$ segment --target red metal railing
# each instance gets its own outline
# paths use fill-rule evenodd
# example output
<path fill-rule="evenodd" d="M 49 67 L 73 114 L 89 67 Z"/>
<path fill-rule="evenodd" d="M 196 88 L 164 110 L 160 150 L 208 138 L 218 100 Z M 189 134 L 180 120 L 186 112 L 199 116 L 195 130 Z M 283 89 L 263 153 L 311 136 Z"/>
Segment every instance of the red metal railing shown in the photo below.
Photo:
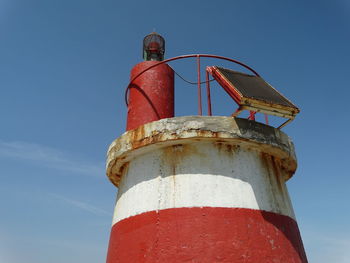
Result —
<path fill-rule="evenodd" d="M 247 65 L 237 60 L 221 56 L 214 55 L 208 54 L 190 54 L 188 55 L 184 55 L 171 58 L 164 60 L 145 69 L 140 72 L 135 76 L 131 80 L 128 85 L 125 92 L 125 101 L 128 106 L 128 94 L 132 83 L 141 75 L 147 71 L 159 65 L 169 62 L 182 59 L 191 58 L 196 58 L 197 64 L 197 77 L 198 99 L 198 114 L 202 116 L 202 104 L 201 77 L 200 66 L 201 68 L 200 59 L 202 57 L 219 59 L 229 61 L 239 65 L 243 67 L 252 72 L 256 76 L 260 77 L 260 75 L 253 69 Z M 206 82 L 205 80 L 206 85 L 207 99 L 208 111 L 208 115 L 211 116 L 212 114 L 211 101 L 210 92 L 210 88 L 209 73 L 210 72 L 206 71 Z M 255 112 L 250 112 L 249 119 L 255 120 Z M 268 122 L 267 117 L 265 114 L 266 122 Z"/>

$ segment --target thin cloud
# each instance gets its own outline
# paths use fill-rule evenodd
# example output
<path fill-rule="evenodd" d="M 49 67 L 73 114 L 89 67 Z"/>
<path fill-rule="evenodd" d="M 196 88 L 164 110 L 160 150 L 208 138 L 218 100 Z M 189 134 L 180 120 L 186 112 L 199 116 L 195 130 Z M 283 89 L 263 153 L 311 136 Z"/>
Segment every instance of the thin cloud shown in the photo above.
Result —
<path fill-rule="evenodd" d="M 37 165 L 44 166 L 58 170 L 70 171 L 71 172 L 85 174 L 87 175 L 100 176 L 104 173 L 104 168 L 102 163 L 99 165 L 77 160 L 76 158 L 60 151 L 56 149 L 41 145 L 33 143 L 24 142 L 18 141 L 8 142 L 0 141 L 0 157 L 9 158 L 20 159 L 24 161 L 29 161 Z"/>
<path fill-rule="evenodd" d="M 104 215 L 110 215 L 110 213 L 102 209 L 92 205 L 85 202 L 74 200 L 70 198 L 65 197 L 61 195 L 55 194 L 51 194 L 49 195 L 67 204 L 75 207 L 90 213 L 101 216 Z"/>

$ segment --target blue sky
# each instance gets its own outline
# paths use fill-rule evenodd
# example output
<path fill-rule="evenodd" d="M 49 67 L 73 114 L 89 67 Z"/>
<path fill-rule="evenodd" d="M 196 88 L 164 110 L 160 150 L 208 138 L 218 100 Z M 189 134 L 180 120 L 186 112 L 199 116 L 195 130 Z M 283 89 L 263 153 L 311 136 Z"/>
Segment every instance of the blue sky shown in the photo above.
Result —
<path fill-rule="evenodd" d="M 309 261 L 319 263 L 332 262 L 347 263 L 350 255 L 349 156 L 349 113 L 350 3 L 346 0 L 322 1 L 157 1 L 117 1 L 63 0 L 59 1 L 37 0 L 0 0 L 0 209 L 0 263 L 38 263 L 101 262 L 105 260 L 116 190 L 105 176 L 104 167 L 106 151 L 109 144 L 125 130 L 126 112 L 124 101 L 124 90 L 128 82 L 130 69 L 141 60 L 141 45 L 143 37 L 154 29 L 165 37 L 167 45 L 166 57 L 192 53 L 210 53 L 238 59 L 253 67 L 266 80 L 300 107 L 301 113 L 284 130 L 295 142 L 299 164 L 297 172 L 288 185 Z M 196 89 L 176 79 L 176 111 L 178 115 L 196 114 Z M 236 107 L 221 90 L 213 88 L 213 113 L 219 115 L 232 113 Z M 191 79 L 196 79 L 194 61 L 172 63 L 176 71 Z M 217 65 L 217 61 L 205 60 L 202 65 Z"/>

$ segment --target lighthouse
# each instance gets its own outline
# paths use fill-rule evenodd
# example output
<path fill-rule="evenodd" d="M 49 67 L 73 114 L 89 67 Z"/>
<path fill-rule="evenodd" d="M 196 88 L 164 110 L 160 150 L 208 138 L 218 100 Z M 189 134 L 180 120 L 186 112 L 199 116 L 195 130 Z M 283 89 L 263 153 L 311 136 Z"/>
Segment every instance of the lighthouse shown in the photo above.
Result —
<path fill-rule="evenodd" d="M 165 39 L 155 32 L 144 38 L 143 49 L 144 61 L 136 65 L 131 71 L 130 83 L 127 88 L 126 97 L 128 108 L 126 131 L 109 146 L 107 157 L 107 176 L 118 189 L 106 263 L 163 262 L 231 262 L 261 262 L 306 263 L 307 259 L 286 184 L 296 171 L 297 162 L 293 141 L 280 129 L 294 119 L 299 110 L 293 103 L 273 88 L 253 69 L 241 62 L 221 56 L 202 54 L 185 55 L 164 60 Z M 174 60 L 194 58 L 197 64 L 198 116 L 174 116 L 174 70 L 167 64 Z M 224 89 L 238 108 L 229 116 L 213 116 L 210 95 L 210 77 Z M 242 66 L 248 73 L 211 65 L 206 67 L 204 82 L 201 77 L 201 57 L 230 61 Z M 280 126 L 274 127 L 268 124 L 269 114 L 286 119 Z M 203 116 L 202 101 L 202 90 L 206 90 L 208 114 Z M 266 123 L 255 122 L 255 114 L 264 114 Z M 249 118 L 238 118 L 245 111 L 249 112 Z"/>

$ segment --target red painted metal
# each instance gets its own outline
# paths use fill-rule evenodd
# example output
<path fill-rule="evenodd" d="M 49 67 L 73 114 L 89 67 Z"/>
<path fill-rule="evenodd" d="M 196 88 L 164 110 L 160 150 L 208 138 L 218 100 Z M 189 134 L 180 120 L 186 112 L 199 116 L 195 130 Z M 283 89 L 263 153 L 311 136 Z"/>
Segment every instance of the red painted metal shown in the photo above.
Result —
<path fill-rule="evenodd" d="M 212 116 L 211 98 L 210 89 L 209 73 L 207 69 L 206 72 L 206 84 L 207 98 L 208 114 L 210 116 Z"/>
<path fill-rule="evenodd" d="M 268 115 L 265 113 L 264 115 L 265 119 L 265 122 L 268 126 L 269 122 L 268 119 Z"/>
<path fill-rule="evenodd" d="M 201 115 L 202 115 L 202 103 L 201 86 L 201 81 L 200 64 L 200 57 L 201 56 L 197 55 L 197 71 L 198 83 L 197 87 L 198 85 L 198 114 Z"/>
<path fill-rule="evenodd" d="M 255 116 L 256 112 L 252 111 L 249 111 L 249 115 L 248 119 L 250 120 L 254 120 L 255 122 Z"/>
<path fill-rule="evenodd" d="M 249 70 L 257 76 L 260 76 L 256 71 L 243 63 L 236 60 L 221 56 L 205 54 L 193 54 L 175 57 L 161 61 L 147 61 L 137 64 L 132 71 L 130 82 L 125 92 L 125 100 L 128 107 L 128 111 L 127 130 L 136 128 L 140 125 L 148 122 L 174 116 L 174 72 L 166 63 L 176 60 L 190 58 L 197 58 L 198 91 L 198 109 L 199 115 L 202 115 L 201 81 L 200 70 L 200 58 L 202 57 L 226 60 L 240 65 Z M 211 102 L 209 86 L 207 81 L 208 116 L 212 114 L 211 109 Z M 240 100 L 239 94 L 235 94 L 227 90 L 226 91 L 235 101 Z M 129 107 L 129 100 L 133 103 Z M 159 71 L 159 75 L 155 73 Z"/>
<path fill-rule="evenodd" d="M 136 65 L 131 72 L 131 81 L 129 85 L 130 92 L 127 121 L 127 130 L 134 129 L 143 124 L 164 118 L 174 117 L 174 72 L 168 65 L 163 63 L 159 65 L 159 61 L 145 61 Z M 156 69 L 151 66 L 157 65 Z"/>
<path fill-rule="evenodd" d="M 216 67 L 207 67 L 207 71 L 210 72 L 219 83 L 222 87 L 237 104 L 240 104 L 242 96 L 242 95 L 235 90 L 228 87 L 230 87 L 230 83 L 228 83 L 226 79 L 220 74 L 217 73 Z M 255 120 L 255 116 L 256 112 L 252 111 L 251 110 L 248 119 L 253 120 Z"/>
<path fill-rule="evenodd" d="M 274 213 L 264 211 L 241 208 L 199 207 L 195 208 L 177 208 L 148 212 L 125 219 L 115 224 L 112 229 L 107 258 L 107 263 L 125 263 L 136 262 L 140 263 L 167 262 L 192 262 L 209 263 L 216 262 L 245 263 L 270 262 L 297 263 L 308 263 L 296 221 L 289 217 Z"/>
<path fill-rule="evenodd" d="M 223 79 L 222 75 L 217 73 L 215 69 L 215 67 L 207 67 L 207 71 L 213 76 L 214 76 L 217 81 L 230 97 L 238 104 L 240 104 L 242 96 L 240 96 L 242 95 L 235 90 L 227 87 L 230 87 L 230 83 L 224 78 Z"/>
<path fill-rule="evenodd" d="M 247 65 L 237 60 L 221 56 L 206 54 L 192 54 L 188 55 L 184 55 L 171 58 L 161 61 L 151 65 L 147 68 L 146 68 L 141 71 L 137 73 L 139 74 L 134 75 L 130 82 L 125 91 L 125 101 L 128 106 L 128 93 L 132 83 L 143 74 L 147 71 L 162 64 L 176 60 L 189 58 L 198 57 L 214 58 L 218 59 L 225 60 L 238 64 L 247 69 L 257 76 L 260 76 L 256 71 Z"/>

